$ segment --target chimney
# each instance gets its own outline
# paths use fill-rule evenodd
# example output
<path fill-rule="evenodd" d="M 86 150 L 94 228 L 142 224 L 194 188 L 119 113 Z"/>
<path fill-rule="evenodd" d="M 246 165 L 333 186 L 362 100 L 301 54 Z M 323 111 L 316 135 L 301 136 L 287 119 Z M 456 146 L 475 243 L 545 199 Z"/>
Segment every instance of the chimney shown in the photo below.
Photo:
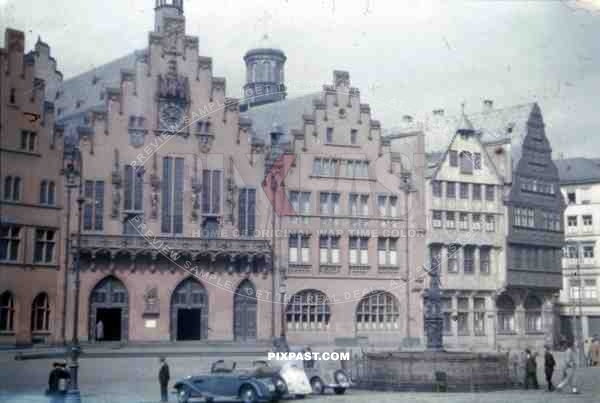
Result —
<path fill-rule="evenodd" d="M 436 116 L 444 116 L 444 109 L 434 109 L 433 111 L 433 115 Z"/>
<path fill-rule="evenodd" d="M 484 112 L 488 112 L 492 110 L 493 108 L 493 101 L 489 99 L 485 99 L 483 102 L 483 110 Z"/>
<path fill-rule="evenodd" d="M 413 119 L 414 118 L 410 115 L 404 115 L 402 119 L 404 123 L 412 123 Z"/>

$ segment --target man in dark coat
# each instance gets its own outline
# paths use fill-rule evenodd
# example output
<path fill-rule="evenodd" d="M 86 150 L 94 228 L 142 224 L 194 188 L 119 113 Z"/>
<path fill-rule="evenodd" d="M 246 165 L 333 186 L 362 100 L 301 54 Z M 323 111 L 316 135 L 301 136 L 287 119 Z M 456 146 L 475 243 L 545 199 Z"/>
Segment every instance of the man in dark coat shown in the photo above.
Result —
<path fill-rule="evenodd" d="M 67 387 L 68 380 L 70 379 L 70 373 L 65 369 L 66 365 L 59 362 L 55 362 L 49 376 L 47 394 L 50 398 L 51 403 L 63 402 L 65 398 Z"/>
<path fill-rule="evenodd" d="M 161 402 L 168 402 L 168 383 L 170 379 L 169 367 L 164 357 L 161 357 L 160 360 L 161 365 L 158 377 L 160 386 L 161 394 Z"/>
<path fill-rule="evenodd" d="M 528 389 L 530 381 L 535 389 L 539 389 L 539 385 L 537 379 L 537 366 L 535 353 L 533 353 L 528 349 L 525 350 L 526 354 L 525 375 L 525 389 Z"/>
<path fill-rule="evenodd" d="M 553 356 L 550 350 L 550 346 L 545 346 L 544 365 L 546 379 L 547 383 L 548 391 L 553 391 L 554 387 L 552 383 L 552 379 L 554 368 L 556 364 Z"/>

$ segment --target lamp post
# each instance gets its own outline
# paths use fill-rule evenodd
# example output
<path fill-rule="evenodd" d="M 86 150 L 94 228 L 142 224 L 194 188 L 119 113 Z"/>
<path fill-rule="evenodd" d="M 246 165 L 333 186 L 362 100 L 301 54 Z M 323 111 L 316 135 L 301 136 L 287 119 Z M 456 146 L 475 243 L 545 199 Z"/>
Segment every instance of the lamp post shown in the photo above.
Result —
<path fill-rule="evenodd" d="M 62 313 L 61 334 L 61 338 L 65 346 L 67 342 L 66 331 L 67 312 L 68 296 L 68 275 L 70 266 L 71 246 L 71 226 L 70 222 L 71 214 L 72 189 L 78 187 L 77 179 L 79 176 L 79 171 L 76 167 L 75 162 L 71 156 L 68 160 L 65 156 L 64 160 L 68 161 L 65 168 L 61 169 L 61 174 L 65 176 L 66 182 L 65 184 L 67 191 L 66 210 L 67 208 L 66 225 L 65 250 L 65 266 L 63 284 L 63 300 Z"/>
<path fill-rule="evenodd" d="M 66 397 L 66 402 L 73 403 L 81 403 L 81 397 L 78 385 L 78 367 L 79 369 L 78 359 L 81 352 L 78 337 L 79 298 L 80 290 L 80 252 L 82 220 L 83 205 L 85 201 L 83 193 L 83 163 L 81 150 L 77 149 L 76 153 L 78 159 L 72 161 L 73 166 L 78 162 L 79 184 L 79 194 L 77 199 L 78 209 L 77 236 L 77 243 L 74 251 L 75 255 L 75 281 L 73 325 L 73 331 L 71 345 L 69 349 L 70 365 L 69 363 L 71 379 Z"/>
<path fill-rule="evenodd" d="M 410 250 L 410 244 L 408 235 L 409 229 L 409 201 L 410 193 L 415 191 L 412 182 L 411 172 L 403 169 L 400 174 L 401 182 L 400 189 L 404 191 L 405 196 L 404 201 L 405 239 L 405 272 L 404 274 L 406 307 L 405 324 L 405 336 L 407 345 L 411 345 L 411 335 L 410 312 L 410 289 L 409 285 L 410 277 L 410 258 L 409 254 Z"/>
<path fill-rule="evenodd" d="M 582 290 L 582 281 L 580 273 L 581 255 L 581 243 L 578 241 L 573 242 L 576 248 L 576 256 L 577 260 L 575 276 L 576 276 L 578 283 L 578 298 L 576 302 L 574 298 L 572 302 L 573 319 L 573 323 L 575 339 L 574 343 L 577 347 L 577 354 L 580 368 L 585 362 L 585 353 L 583 350 L 584 346 L 583 337 L 583 316 L 582 297 L 583 299 Z M 579 325 L 577 325 L 577 320 L 576 303 L 579 313 Z"/>
<path fill-rule="evenodd" d="M 272 225 L 271 253 L 272 271 L 272 301 L 271 330 L 272 338 L 275 339 L 276 329 L 276 319 L 275 321 L 276 310 L 275 297 L 277 269 L 276 260 L 276 233 L 275 235 L 276 227 L 276 219 L 277 197 L 277 191 L 278 187 L 275 167 L 272 166 L 270 178 L 270 188 L 273 196 Z"/>
<path fill-rule="evenodd" d="M 281 297 L 281 319 L 280 317 L 281 323 L 281 331 L 280 336 L 285 343 L 286 339 L 286 323 L 285 296 L 287 292 L 287 284 L 285 279 L 281 279 L 279 290 Z"/>

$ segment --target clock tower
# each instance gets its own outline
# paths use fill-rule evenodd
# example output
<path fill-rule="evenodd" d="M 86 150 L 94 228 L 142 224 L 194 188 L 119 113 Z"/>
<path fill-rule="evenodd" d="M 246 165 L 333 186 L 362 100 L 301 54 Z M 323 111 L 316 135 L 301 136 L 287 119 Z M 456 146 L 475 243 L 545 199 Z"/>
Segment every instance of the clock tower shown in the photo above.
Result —
<path fill-rule="evenodd" d="M 172 134 L 180 134 L 186 137 L 189 132 L 188 128 L 184 127 L 184 121 L 190 102 L 190 95 L 188 78 L 178 74 L 177 63 L 177 59 L 171 59 L 168 63 L 168 70 L 166 74 L 158 76 L 158 100 L 159 104 L 158 111 L 158 127 L 161 132 L 166 132 Z"/>

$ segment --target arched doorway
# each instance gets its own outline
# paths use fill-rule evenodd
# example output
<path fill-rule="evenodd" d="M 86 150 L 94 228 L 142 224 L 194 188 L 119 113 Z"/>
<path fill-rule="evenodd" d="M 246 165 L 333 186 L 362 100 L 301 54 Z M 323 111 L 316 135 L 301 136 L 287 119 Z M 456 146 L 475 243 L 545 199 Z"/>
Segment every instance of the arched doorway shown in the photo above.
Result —
<path fill-rule="evenodd" d="M 89 336 L 90 340 L 103 341 L 124 341 L 128 340 L 128 293 L 124 284 L 118 279 L 112 276 L 109 276 L 99 282 L 94 288 L 90 296 L 89 331 Z M 97 332 L 100 321 L 102 324 L 102 332 Z"/>
<path fill-rule="evenodd" d="M 255 288 L 252 282 L 248 280 L 244 280 L 238 287 L 234 296 L 234 337 L 236 341 L 251 341 L 256 340 L 257 334 L 257 304 Z"/>
<path fill-rule="evenodd" d="M 208 296 L 206 290 L 200 282 L 194 278 L 190 277 L 179 284 L 173 292 L 171 300 L 171 339 L 179 341 L 192 340 L 200 340 L 208 338 Z"/>

